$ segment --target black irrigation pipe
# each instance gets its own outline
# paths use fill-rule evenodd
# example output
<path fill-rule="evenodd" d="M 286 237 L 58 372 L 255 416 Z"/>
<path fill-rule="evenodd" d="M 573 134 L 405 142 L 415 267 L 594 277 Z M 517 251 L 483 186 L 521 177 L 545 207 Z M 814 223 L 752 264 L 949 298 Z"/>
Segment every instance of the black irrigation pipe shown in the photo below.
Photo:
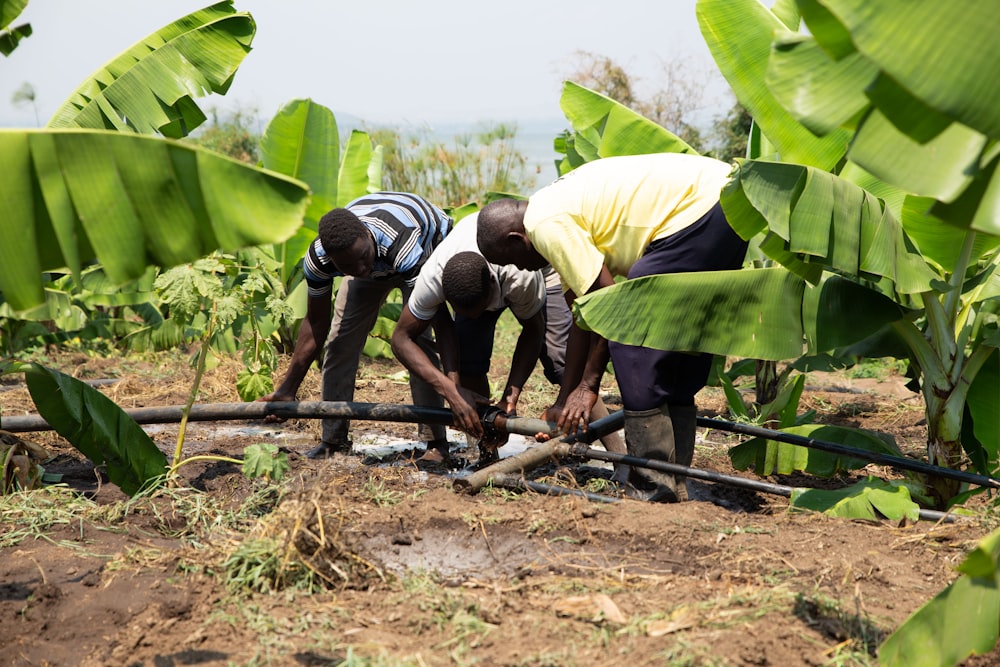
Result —
<path fill-rule="evenodd" d="M 895 468 L 907 470 L 933 476 L 937 476 L 1000 490 L 1000 479 L 974 473 L 946 468 L 911 459 L 853 448 L 834 443 L 782 432 L 751 425 L 733 423 L 707 418 L 697 417 L 697 424 L 704 427 L 772 440 L 819 450 L 844 456 L 866 460 Z"/>
<path fill-rule="evenodd" d="M 191 407 L 188 421 L 212 421 L 262 419 L 271 415 L 281 418 L 331 418 L 452 425 L 454 417 L 451 411 L 444 408 L 378 403 L 334 402 L 325 401 L 313 402 L 268 402 L 197 404 Z M 946 468 L 911 459 L 878 453 L 755 426 L 697 417 L 698 426 L 768 439 L 877 463 L 891 467 L 993 488 L 1000 489 L 1000 479 L 974 473 Z M 590 424 L 586 432 L 579 430 L 576 435 L 564 438 L 563 442 L 591 442 L 624 426 L 624 413 L 620 410 Z M 139 424 L 174 423 L 181 421 L 183 408 L 179 406 L 128 409 L 124 411 Z M 530 436 L 555 427 L 551 423 L 536 419 L 503 416 L 495 418 L 495 424 L 507 432 Z M 53 428 L 39 415 L 5 416 L 0 421 L 0 428 L 12 432 L 45 431 Z"/>
<path fill-rule="evenodd" d="M 569 455 L 646 468 L 686 477 L 790 498 L 795 489 L 794 487 L 758 481 L 685 466 L 677 464 L 620 454 L 589 448 L 581 444 L 571 444 L 565 443 L 555 449 L 556 455 Z M 919 516 L 921 520 L 952 522 L 956 520 L 954 515 L 942 511 L 919 509 Z"/>

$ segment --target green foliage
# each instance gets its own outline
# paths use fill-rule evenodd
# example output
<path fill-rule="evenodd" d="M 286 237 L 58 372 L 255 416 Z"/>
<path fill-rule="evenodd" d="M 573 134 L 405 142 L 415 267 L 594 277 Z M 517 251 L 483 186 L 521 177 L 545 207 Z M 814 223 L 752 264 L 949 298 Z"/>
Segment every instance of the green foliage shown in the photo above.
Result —
<path fill-rule="evenodd" d="M 12 370 L 24 371 L 29 391 L 40 415 L 63 437 L 78 449 L 97 466 L 105 465 L 110 479 L 128 495 L 133 495 L 146 486 L 162 478 L 166 471 L 166 458 L 140 426 L 108 398 L 90 386 L 58 371 L 35 364 L 17 364 Z"/>
<path fill-rule="evenodd" d="M 730 454 L 734 467 L 740 471 L 753 467 L 758 475 L 787 474 L 802 471 L 819 476 L 828 477 L 844 472 L 864 467 L 869 462 L 819 450 L 761 438 L 753 438 L 732 448 Z M 785 433 L 840 444 L 860 450 L 898 456 L 903 456 L 894 442 L 889 436 L 858 429 L 819 424 L 807 424 L 779 429 Z"/>
<path fill-rule="evenodd" d="M 221 153 L 248 164 L 257 164 L 260 159 L 260 134 L 252 129 L 251 125 L 257 115 L 255 110 L 240 109 L 225 116 L 220 116 L 217 110 L 213 109 L 209 123 L 201 127 L 196 134 L 190 135 L 189 140 L 205 148 Z"/>
<path fill-rule="evenodd" d="M 949 667 L 959 664 L 969 656 L 991 652 L 997 641 L 1000 624 L 1000 569 L 997 562 L 1000 557 L 1000 530 L 995 530 L 981 540 L 958 568 L 960 575 L 955 581 L 919 609 L 892 633 L 879 648 L 880 664 L 884 667 Z"/>
<path fill-rule="evenodd" d="M 253 20 L 247 12 L 236 13 L 232 0 L 224 0 L 179 19 L 136 43 L 107 63 L 81 84 L 59 108 L 47 125 L 51 128 L 97 128 L 181 138 L 205 121 L 205 115 L 191 98 L 212 92 L 225 94 L 239 65 L 250 50 L 256 28 Z"/>
<path fill-rule="evenodd" d="M 263 477 L 273 481 L 280 481 L 290 469 L 287 455 L 275 445 L 268 443 L 259 443 L 245 447 L 242 471 L 249 478 Z"/>
<path fill-rule="evenodd" d="M 273 371 L 277 368 L 278 358 L 271 336 L 280 327 L 291 319 L 292 311 L 283 297 L 283 286 L 272 261 L 262 251 L 251 249 L 233 255 L 218 253 L 186 265 L 175 267 L 159 275 L 153 283 L 166 316 L 184 330 L 187 339 L 202 339 L 212 349 L 219 352 L 241 352 L 245 368 L 239 373 L 237 387 L 243 401 L 251 401 L 273 391 Z"/>
<path fill-rule="evenodd" d="M 796 489 L 792 491 L 791 502 L 792 507 L 822 512 L 832 516 L 877 520 L 883 517 L 896 521 L 903 519 L 913 522 L 919 519 L 919 507 L 911 498 L 909 489 L 905 484 L 895 480 L 886 481 L 871 476 L 847 488 L 836 490 L 810 489 Z"/>
<path fill-rule="evenodd" d="M 484 126 L 478 132 L 457 135 L 449 142 L 437 140 L 429 129 L 404 136 L 397 130 L 389 128 L 374 129 L 371 133 L 373 141 L 383 149 L 384 155 L 382 187 L 388 190 L 415 192 L 441 207 L 448 209 L 473 201 L 484 201 L 490 192 L 529 192 L 534 189 L 535 179 L 527 170 L 527 159 L 515 149 L 516 126 L 497 124 Z"/>
<path fill-rule="evenodd" d="M 28 4 L 28 0 L 0 0 L 0 53 L 8 57 L 17 47 L 21 39 L 29 37 L 33 32 L 29 23 L 16 26 L 10 25 L 20 15 Z"/>

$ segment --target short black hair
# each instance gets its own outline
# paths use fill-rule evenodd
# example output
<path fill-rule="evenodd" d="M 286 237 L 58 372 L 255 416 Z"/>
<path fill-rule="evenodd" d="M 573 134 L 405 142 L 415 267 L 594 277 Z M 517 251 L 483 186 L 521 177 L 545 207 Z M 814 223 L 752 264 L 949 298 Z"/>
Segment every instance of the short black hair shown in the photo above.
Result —
<path fill-rule="evenodd" d="M 444 294 L 447 301 L 455 308 L 466 310 L 475 309 L 483 305 L 489 295 L 491 284 L 490 270 L 487 262 L 480 254 L 469 251 L 464 251 L 456 254 L 447 261 L 443 270 L 442 283 Z"/>
<path fill-rule="evenodd" d="M 495 200 L 486 205 L 479 213 L 477 224 L 477 243 L 484 256 L 489 257 L 489 249 L 502 248 L 508 244 L 507 233 L 513 230 L 523 218 L 523 213 L 520 209 L 520 200 L 509 198 Z"/>
<path fill-rule="evenodd" d="M 367 229 L 357 216 L 349 210 L 344 208 L 335 208 L 326 213 L 320 220 L 318 226 L 318 234 L 324 249 L 328 254 L 346 250 L 352 247 L 358 238 L 363 238 L 366 233 Z"/>

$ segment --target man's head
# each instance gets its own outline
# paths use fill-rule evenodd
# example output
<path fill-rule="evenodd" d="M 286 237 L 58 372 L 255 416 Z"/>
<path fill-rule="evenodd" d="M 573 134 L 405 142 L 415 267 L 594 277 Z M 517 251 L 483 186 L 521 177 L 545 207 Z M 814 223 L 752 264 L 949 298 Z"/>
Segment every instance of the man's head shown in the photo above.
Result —
<path fill-rule="evenodd" d="M 457 253 L 446 262 L 443 272 L 442 283 L 445 298 L 457 314 L 470 318 L 475 318 L 482 314 L 488 305 L 492 281 L 488 264 L 482 256 L 474 252 L 468 251 Z"/>
<path fill-rule="evenodd" d="M 376 254 L 375 242 L 370 232 L 354 213 L 344 208 L 335 208 L 324 215 L 319 222 L 318 227 L 319 237 L 325 251 L 338 270 L 346 276 L 367 277 L 372 271 Z"/>
<path fill-rule="evenodd" d="M 523 222 L 528 202 L 523 200 L 499 199 L 490 203 L 480 211 L 477 224 L 477 243 L 486 260 L 496 265 L 513 265 L 526 270 L 538 270 L 549 264 L 534 248 L 526 233 Z"/>

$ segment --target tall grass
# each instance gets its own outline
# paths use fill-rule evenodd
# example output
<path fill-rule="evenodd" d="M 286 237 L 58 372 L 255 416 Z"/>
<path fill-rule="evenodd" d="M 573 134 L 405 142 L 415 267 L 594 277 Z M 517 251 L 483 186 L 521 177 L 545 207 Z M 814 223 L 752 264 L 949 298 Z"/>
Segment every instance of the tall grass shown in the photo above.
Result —
<path fill-rule="evenodd" d="M 478 132 L 460 133 L 446 141 L 439 140 L 428 127 L 406 135 L 394 128 L 378 128 L 369 132 L 374 142 L 384 148 L 383 187 L 389 190 L 414 192 L 443 207 L 450 208 L 471 202 L 485 202 L 487 193 L 496 192 L 528 195 L 535 187 L 535 176 L 529 168 L 527 158 L 515 148 L 517 125 L 483 125 Z"/>

